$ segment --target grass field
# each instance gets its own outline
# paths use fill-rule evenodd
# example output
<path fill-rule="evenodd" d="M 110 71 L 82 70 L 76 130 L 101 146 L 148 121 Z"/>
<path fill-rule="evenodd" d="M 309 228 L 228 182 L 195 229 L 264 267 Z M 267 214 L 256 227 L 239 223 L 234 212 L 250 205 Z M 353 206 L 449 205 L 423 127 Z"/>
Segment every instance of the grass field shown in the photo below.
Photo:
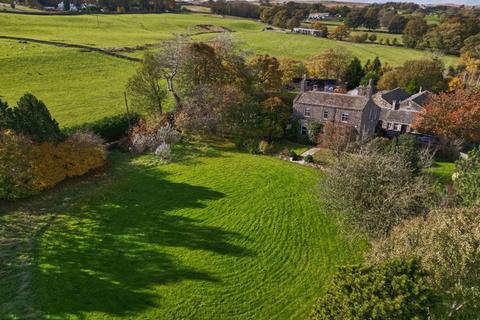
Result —
<path fill-rule="evenodd" d="M 430 55 L 426 52 L 405 48 L 384 46 L 373 44 L 357 44 L 288 33 L 272 32 L 263 32 L 264 25 L 253 20 L 194 13 L 184 14 L 108 15 L 49 16 L 21 15 L 0 13 L 0 35 L 24 37 L 106 48 L 115 48 L 157 43 L 172 37 L 176 33 L 191 32 L 196 40 L 210 39 L 218 34 L 206 33 L 197 25 L 206 24 L 221 26 L 233 31 L 232 36 L 239 44 L 251 54 L 257 53 L 291 57 L 304 60 L 329 48 L 337 47 L 350 52 L 365 61 L 378 55 L 383 62 L 392 65 L 399 65 L 410 59 L 416 59 Z M 117 113 L 123 110 L 123 92 L 127 79 L 134 73 L 135 63 L 100 54 L 72 49 L 33 44 L 25 44 L 7 40 L 0 40 L 0 95 L 12 104 L 25 92 L 31 92 L 44 101 L 62 126 L 68 126 L 96 120 L 104 116 Z M 456 63 L 457 58 L 446 56 L 444 60 L 447 65 Z M 136 51 L 128 55 L 139 57 L 143 56 L 143 51 Z"/>
<path fill-rule="evenodd" d="M 62 126 L 66 126 L 96 120 L 105 116 L 115 114 L 124 110 L 124 101 L 123 92 L 128 78 L 133 74 L 136 63 L 92 52 L 83 52 L 77 49 L 60 48 L 52 46 L 29 43 L 25 44 L 2 40 L 0 44 L 0 99 L 6 100 L 12 105 L 26 92 L 31 92 L 46 103 L 52 114 Z"/>
<path fill-rule="evenodd" d="M 2 27 L 0 35 L 18 36 L 83 44 L 105 48 L 120 47 L 155 43 L 170 38 L 176 33 L 190 32 L 194 34 L 203 32 L 196 25 L 207 24 L 225 27 L 233 31 L 233 36 L 253 52 L 268 53 L 277 56 L 289 56 L 300 59 L 304 59 L 332 47 L 338 47 L 346 49 L 363 60 L 372 59 L 377 55 L 384 61 L 392 65 L 398 65 L 409 59 L 416 59 L 428 54 L 418 50 L 369 44 L 355 44 L 347 42 L 342 42 L 302 35 L 271 32 L 261 32 L 265 25 L 252 20 L 230 17 L 223 17 L 206 14 L 191 13 L 190 14 L 108 15 L 56 16 L 33 16 L 0 14 L 0 23 Z M 454 57 L 444 57 L 446 64 L 454 64 L 458 60 Z M 202 34 L 198 38 L 210 38 L 212 34 Z"/>
<path fill-rule="evenodd" d="M 33 216 L 52 214 L 51 208 L 65 202 L 72 203 L 57 210 L 58 216 L 38 242 L 32 276 L 30 300 L 26 299 L 17 309 L 11 307 L 8 314 L 24 318 L 14 310 L 40 311 L 49 319 L 305 319 L 337 265 L 358 261 L 363 246 L 342 241 L 332 221 L 323 211 L 316 197 L 321 172 L 270 157 L 243 154 L 225 147 L 213 148 L 197 144 L 182 147 L 176 152 L 182 160 L 166 165 L 151 164 L 154 157 L 146 156 L 129 161 L 126 155 L 114 154 L 114 164 L 105 177 L 80 188 L 65 186 L 34 201 Z M 65 194 L 64 190 L 71 188 L 75 194 Z M 15 299 L 10 299 L 10 304 L 15 306 Z M 20 210 L 10 215 L 25 213 Z M 0 216 L 2 223 L 7 218 Z"/>

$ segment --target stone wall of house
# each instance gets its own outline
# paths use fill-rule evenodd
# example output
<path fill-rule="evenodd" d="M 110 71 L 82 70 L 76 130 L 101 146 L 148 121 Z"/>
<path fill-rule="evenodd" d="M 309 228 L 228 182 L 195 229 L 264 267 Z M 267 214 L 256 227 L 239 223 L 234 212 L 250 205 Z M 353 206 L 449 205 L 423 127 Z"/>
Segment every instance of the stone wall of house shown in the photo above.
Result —
<path fill-rule="evenodd" d="M 294 117 L 298 119 L 302 119 L 302 123 L 307 123 L 313 121 L 317 122 L 322 123 L 329 121 L 333 121 L 339 123 L 347 123 L 353 126 L 362 134 L 362 127 L 361 129 L 363 115 L 361 110 L 346 109 L 340 108 L 336 108 L 325 106 L 316 106 L 303 104 L 299 103 L 294 103 Z M 342 114 L 344 113 L 348 114 L 348 119 L 346 122 L 342 121 Z M 309 109 L 309 116 L 305 115 L 305 109 Z M 328 117 L 324 118 L 324 112 L 328 112 L 327 116 Z M 375 129 L 375 123 L 372 128 Z"/>

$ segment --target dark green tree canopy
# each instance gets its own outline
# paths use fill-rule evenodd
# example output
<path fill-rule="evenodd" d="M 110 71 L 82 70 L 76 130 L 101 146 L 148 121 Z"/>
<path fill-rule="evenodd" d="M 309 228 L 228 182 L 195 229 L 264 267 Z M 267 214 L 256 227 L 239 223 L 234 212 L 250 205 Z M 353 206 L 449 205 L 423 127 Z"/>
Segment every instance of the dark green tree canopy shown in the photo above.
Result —
<path fill-rule="evenodd" d="M 17 102 L 17 107 L 13 108 L 10 107 L 5 103 L 0 102 L 0 128 L 13 130 L 14 132 L 28 136 L 34 141 L 38 142 L 49 141 L 57 142 L 63 139 L 63 136 L 56 121 L 52 118 L 50 113 L 44 103 L 28 92 Z"/>
<path fill-rule="evenodd" d="M 347 82 L 347 87 L 348 89 L 352 89 L 358 87 L 362 78 L 366 75 L 360 61 L 357 57 L 354 57 L 351 61 L 347 68 L 345 78 Z"/>

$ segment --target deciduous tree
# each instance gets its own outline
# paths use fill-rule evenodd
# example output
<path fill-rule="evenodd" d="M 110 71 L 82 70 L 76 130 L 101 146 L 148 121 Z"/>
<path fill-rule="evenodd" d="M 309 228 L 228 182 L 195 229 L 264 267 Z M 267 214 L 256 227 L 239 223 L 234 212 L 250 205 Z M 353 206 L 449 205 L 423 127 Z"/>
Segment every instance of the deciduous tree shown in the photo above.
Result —
<path fill-rule="evenodd" d="M 134 107 L 148 112 L 154 115 L 160 115 L 163 111 L 163 103 L 167 96 L 167 91 L 160 82 L 162 78 L 162 67 L 158 64 L 155 56 L 153 53 L 147 52 L 142 63 L 137 69 L 136 73 L 129 79 L 126 87 Z"/>
<path fill-rule="evenodd" d="M 345 74 L 349 63 L 351 59 L 351 56 L 349 52 L 338 48 L 333 49 L 328 49 L 321 54 L 310 58 L 306 63 L 306 67 L 310 76 L 321 78 L 332 78 L 342 80 L 345 78 Z"/>
<path fill-rule="evenodd" d="M 419 116 L 414 124 L 415 129 L 425 133 L 430 133 L 443 136 L 449 139 L 462 139 L 475 142 L 480 142 L 480 92 L 465 90 L 457 90 L 453 93 L 441 93 L 432 97 L 426 105 L 424 110 Z"/>
<path fill-rule="evenodd" d="M 351 31 L 349 27 L 345 25 L 341 25 L 337 27 L 336 27 L 333 32 L 330 33 L 328 37 L 331 39 L 338 40 L 342 41 L 349 37 Z"/>
<path fill-rule="evenodd" d="M 428 29 L 428 25 L 423 17 L 416 17 L 409 20 L 403 32 L 403 42 L 405 46 L 413 48 L 420 44 L 423 39 L 423 36 L 427 33 Z"/>
<path fill-rule="evenodd" d="M 267 55 L 257 55 L 250 61 L 249 65 L 259 88 L 256 92 L 261 91 L 276 92 L 280 91 L 282 87 L 282 79 L 283 75 L 281 70 L 279 61 L 274 57 Z"/>
<path fill-rule="evenodd" d="M 429 213 L 426 217 L 419 217 L 406 221 L 394 229 L 389 237 L 374 242 L 368 260 L 375 263 L 381 263 L 386 260 L 398 258 L 403 259 L 415 256 L 421 259 L 421 265 L 428 273 L 427 279 L 442 299 L 438 309 L 433 309 L 433 313 L 442 318 L 446 317 L 454 319 L 475 319 L 480 312 L 480 306 L 478 302 L 480 298 L 480 248 L 480 229 L 477 224 L 480 217 L 480 206 L 470 208 L 441 208 Z"/>
<path fill-rule="evenodd" d="M 327 171 L 326 176 L 322 183 L 321 193 L 329 206 L 347 220 L 352 228 L 365 232 L 372 238 L 377 238 L 385 236 L 404 219 L 425 214 L 435 199 L 435 194 L 431 183 L 427 177 L 415 175 L 409 164 L 397 154 L 383 154 L 362 149 L 358 154 L 340 157 L 338 161 Z"/>

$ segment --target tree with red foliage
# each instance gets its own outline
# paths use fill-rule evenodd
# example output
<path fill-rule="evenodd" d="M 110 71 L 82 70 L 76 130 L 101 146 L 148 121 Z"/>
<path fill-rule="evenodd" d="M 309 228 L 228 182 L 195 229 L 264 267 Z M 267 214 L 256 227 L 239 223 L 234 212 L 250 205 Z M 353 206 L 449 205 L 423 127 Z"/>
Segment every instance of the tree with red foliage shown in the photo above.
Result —
<path fill-rule="evenodd" d="M 420 132 L 433 134 L 445 137 L 449 139 L 461 139 L 473 142 L 480 142 L 480 92 L 468 90 L 457 90 L 453 93 L 441 93 L 432 97 L 425 107 L 425 109 L 417 118 L 414 124 L 414 128 Z"/>

